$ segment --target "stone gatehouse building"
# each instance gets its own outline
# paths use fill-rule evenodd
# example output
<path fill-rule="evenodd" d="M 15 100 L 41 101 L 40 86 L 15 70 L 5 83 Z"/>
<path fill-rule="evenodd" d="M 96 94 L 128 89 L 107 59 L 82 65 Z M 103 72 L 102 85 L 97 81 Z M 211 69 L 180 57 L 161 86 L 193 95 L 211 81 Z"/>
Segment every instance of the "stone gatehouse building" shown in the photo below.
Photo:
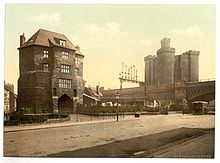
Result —
<path fill-rule="evenodd" d="M 43 29 L 39 29 L 31 38 L 26 41 L 24 34 L 20 36 L 19 59 L 19 67 L 20 75 L 18 81 L 18 109 L 23 108 L 32 108 L 34 113 L 42 112 L 51 113 L 56 113 L 59 111 L 62 113 L 73 113 L 75 108 L 78 103 L 82 104 L 83 102 L 84 81 L 83 78 L 83 59 L 85 55 L 81 54 L 79 46 L 74 46 L 65 35 L 49 31 Z"/>

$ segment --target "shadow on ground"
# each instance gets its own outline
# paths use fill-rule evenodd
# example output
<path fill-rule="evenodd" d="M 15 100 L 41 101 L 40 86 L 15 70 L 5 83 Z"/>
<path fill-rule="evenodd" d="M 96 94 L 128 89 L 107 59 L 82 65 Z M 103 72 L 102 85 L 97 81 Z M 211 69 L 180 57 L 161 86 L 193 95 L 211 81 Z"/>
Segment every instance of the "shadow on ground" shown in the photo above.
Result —
<path fill-rule="evenodd" d="M 132 157 L 145 157 L 159 150 L 161 150 L 169 147 L 175 144 L 177 144 L 208 133 L 210 132 L 214 132 L 214 129 L 191 128 L 178 128 L 180 129 L 169 130 L 171 131 L 166 131 L 154 134 L 138 137 L 125 140 L 119 141 L 116 140 L 110 143 L 96 146 L 92 147 L 78 149 L 73 151 L 66 151 L 58 153 L 48 155 L 47 157 L 90 157 L 88 158 L 97 157 L 117 158 Z M 209 151 L 214 154 L 214 148 L 213 151 Z M 213 143 L 215 142 L 211 142 L 209 143 Z"/>

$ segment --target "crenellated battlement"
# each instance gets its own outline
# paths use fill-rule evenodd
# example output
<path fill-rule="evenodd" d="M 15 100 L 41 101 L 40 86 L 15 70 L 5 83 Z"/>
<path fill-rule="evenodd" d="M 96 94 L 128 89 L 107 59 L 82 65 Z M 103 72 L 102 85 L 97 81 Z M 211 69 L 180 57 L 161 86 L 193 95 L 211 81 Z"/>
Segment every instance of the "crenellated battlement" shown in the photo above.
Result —
<path fill-rule="evenodd" d="M 157 50 L 157 55 L 158 55 L 165 52 L 165 53 L 169 53 L 174 54 L 175 52 L 175 48 L 170 47 L 170 45 L 171 39 L 169 38 L 165 38 L 161 40 L 161 48 Z"/>
<path fill-rule="evenodd" d="M 183 55 L 199 55 L 200 53 L 200 51 L 192 50 L 190 50 L 185 52 L 184 51 Z"/>
<path fill-rule="evenodd" d="M 161 48 L 170 48 L 170 44 L 171 40 L 170 38 L 165 38 L 161 40 Z"/>
<path fill-rule="evenodd" d="M 175 53 L 175 48 L 162 48 L 158 50 L 157 51 L 157 55 L 158 55 L 165 52 L 172 53 L 172 54 Z"/>
<path fill-rule="evenodd" d="M 149 60 L 155 59 L 157 57 L 154 55 L 149 55 L 145 57 L 144 56 L 144 61 Z"/>

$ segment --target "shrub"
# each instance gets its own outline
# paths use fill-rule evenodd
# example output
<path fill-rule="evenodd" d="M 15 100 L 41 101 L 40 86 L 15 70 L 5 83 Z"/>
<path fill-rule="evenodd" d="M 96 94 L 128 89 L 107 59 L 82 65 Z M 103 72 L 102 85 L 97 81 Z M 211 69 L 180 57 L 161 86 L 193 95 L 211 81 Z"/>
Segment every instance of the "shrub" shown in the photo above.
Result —
<path fill-rule="evenodd" d="M 4 121 L 4 126 L 8 126 L 17 125 L 19 124 L 19 120 L 6 120 L 8 121 Z"/>
<path fill-rule="evenodd" d="M 172 104 L 169 109 L 171 111 L 182 111 L 182 109 L 183 109 L 181 105 L 174 103 L 176 104 Z"/>
<path fill-rule="evenodd" d="M 77 107 L 76 112 L 76 113 L 81 114 L 91 114 L 89 115 L 94 114 L 92 115 L 97 114 L 104 113 L 102 114 L 109 113 L 113 113 L 120 112 L 118 113 L 131 112 L 158 112 L 158 108 L 147 107 L 143 106 L 118 106 L 120 107 L 114 106 L 104 106 L 106 107 L 100 106 L 93 106 L 89 107 Z"/>

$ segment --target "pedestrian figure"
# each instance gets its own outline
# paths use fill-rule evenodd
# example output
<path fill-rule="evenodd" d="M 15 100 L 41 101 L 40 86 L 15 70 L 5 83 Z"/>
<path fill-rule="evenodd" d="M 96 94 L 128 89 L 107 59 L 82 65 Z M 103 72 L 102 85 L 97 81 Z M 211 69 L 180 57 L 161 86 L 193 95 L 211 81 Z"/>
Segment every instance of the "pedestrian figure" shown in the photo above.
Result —
<path fill-rule="evenodd" d="M 166 115 L 168 115 L 168 111 L 169 113 L 171 103 L 170 102 L 166 105 L 165 106 L 165 111 Z"/>
<path fill-rule="evenodd" d="M 183 116 L 185 114 L 188 106 L 187 104 L 187 100 L 185 99 L 183 99 L 181 105 L 182 103 L 182 110 Z"/>

